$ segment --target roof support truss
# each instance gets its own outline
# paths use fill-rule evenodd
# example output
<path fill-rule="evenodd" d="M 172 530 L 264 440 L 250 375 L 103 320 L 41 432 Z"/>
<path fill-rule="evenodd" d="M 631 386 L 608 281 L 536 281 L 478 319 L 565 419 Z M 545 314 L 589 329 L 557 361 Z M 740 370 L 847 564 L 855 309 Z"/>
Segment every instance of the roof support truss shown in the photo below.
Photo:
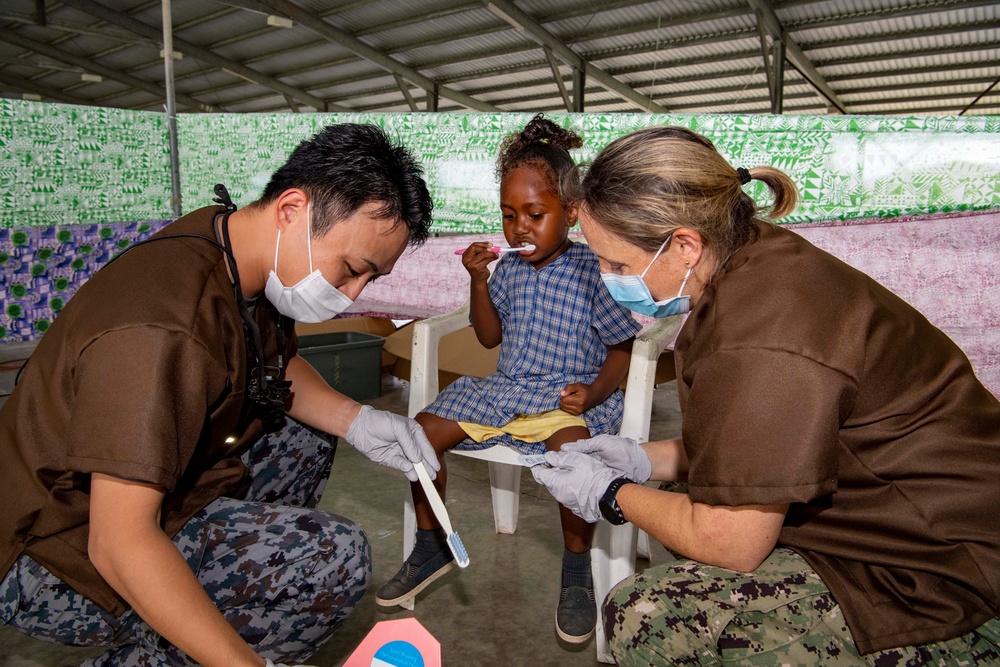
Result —
<path fill-rule="evenodd" d="M 227 59 L 208 49 L 180 39 L 175 38 L 174 42 L 177 49 L 186 54 L 245 79 L 253 83 L 290 96 L 300 102 L 321 110 L 347 110 L 343 108 L 332 109 L 325 101 L 306 92 L 284 83 L 275 78 L 252 69 L 238 62 Z M 140 35 L 156 40 L 160 39 L 159 31 L 154 27 L 122 14 L 93 0 L 61 0 L 65 4 Z"/>
<path fill-rule="evenodd" d="M 85 71 L 99 74 L 106 79 L 113 80 L 160 97 L 165 96 L 165 89 L 161 86 L 114 70 L 82 57 L 25 37 L 14 31 L 0 31 L 0 39 L 49 58 L 78 67 Z M 218 110 L 214 107 L 203 103 L 186 95 L 177 95 L 177 100 L 193 110 L 210 112 Z"/>
<path fill-rule="evenodd" d="M 427 90 L 434 88 L 437 84 L 417 71 L 395 60 L 330 23 L 287 0 L 217 0 L 223 3 L 256 11 L 265 6 L 287 17 L 318 34 L 331 42 L 341 46 L 388 72 L 399 76 Z M 500 111 L 495 106 L 444 86 L 438 86 L 438 94 L 473 109 L 481 111 Z"/>
<path fill-rule="evenodd" d="M 629 86 L 587 61 L 551 33 L 539 22 L 508 0 L 482 0 L 485 6 L 517 29 L 523 30 L 544 46 L 549 48 L 565 62 L 575 69 L 583 70 L 594 82 L 644 111 L 656 113 L 667 113 L 667 109 L 642 95 Z"/>
<path fill-rule="evenodd" d="M 846 107 L 802 50 L 785 30 L 777 17 L 768 0 L 745 0 L 765 26 L 773 39 L 784 44 L 787 57 L 794 67 L 835 107 L 843 113 L 847 113 Z"/>

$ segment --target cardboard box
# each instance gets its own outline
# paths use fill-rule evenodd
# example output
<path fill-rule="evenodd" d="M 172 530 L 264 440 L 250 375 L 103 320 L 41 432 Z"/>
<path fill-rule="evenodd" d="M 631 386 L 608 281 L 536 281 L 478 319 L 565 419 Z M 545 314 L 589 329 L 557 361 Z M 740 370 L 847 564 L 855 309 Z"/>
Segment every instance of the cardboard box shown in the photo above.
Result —
<path fill-rule="evenodd" d="M 442 337 L 439 349 L 439 388 L 443 388 L 460 377 L 469 376 L 481 378 L 495 372 L 500 348 L 487 349 L 480 344 L 471 325 Z M 391 373 L 401 379 L 409 381 L 411 367 L 413 327 L 412 322 L 387 337 L 384 349 L 397 358 Z"/>

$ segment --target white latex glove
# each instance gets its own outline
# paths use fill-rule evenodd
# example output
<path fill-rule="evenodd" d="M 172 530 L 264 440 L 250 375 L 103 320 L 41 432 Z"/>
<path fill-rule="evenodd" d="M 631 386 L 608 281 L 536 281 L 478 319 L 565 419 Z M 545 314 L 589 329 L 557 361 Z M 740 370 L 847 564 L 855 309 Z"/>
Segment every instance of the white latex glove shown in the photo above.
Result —
<path fill-rule="evenodd" d="M 412 462 L 422 461 L 430 477 L 434 478 L 440 467 L 437 456 L 421 426 L 414 420 L 389 412 L 376 410 L 365 404 L 346 432 L 346 439 L 360 452 L 373 461 L 402 471 L 412 483 L 418 479 Z"/>
<path fill-rule="evenodd" d="M 553 467 L 538 465 L 531 468 L 532 475 L 538 483 L 543 484 L 558 501 L 587 522 L 594 523 L 602 518 L 598 503 L 612 481 L 623 476 L 620 471 L 606 466 L 600 461 L 588 455 L 577 452 L 550 451 L 545 454 L 545 460 Z"/>
<path fill-rule="evenodd" d="M 587 454 L 597 459 L 609 467 L 616 469 L 631 480 L 641 484 L 649 480 L 652 473 L 652 468 L 650 460 L 644 449 L 637 441 L 629 438 L 605 434 L 563 445 L 561 451 Z"/>
<path fill-rule="evenodd" d="M 265 667 L 311 667 L 306 665 L 287 665 L 283 663 L 273 663 L 270 659 L 266 659 L 266 663 Z"/>

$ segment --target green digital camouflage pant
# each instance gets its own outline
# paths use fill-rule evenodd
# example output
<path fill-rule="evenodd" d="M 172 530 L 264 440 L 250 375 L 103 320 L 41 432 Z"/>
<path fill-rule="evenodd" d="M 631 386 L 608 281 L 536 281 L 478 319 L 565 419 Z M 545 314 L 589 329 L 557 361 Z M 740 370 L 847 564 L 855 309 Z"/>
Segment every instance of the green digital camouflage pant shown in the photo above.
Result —
<path fill-rule="evenodd" d="M 604 624 L 617 665 L 752 665 L 760 667 L 830 665 L 874 665 L 878 667 L 932 665 L 979 666 L 1000 664 L 1000 619 L 994 619 L 973 631 L 953 640 L 888 650 L 860 656 L 839 607 L 819 577 L 799 555 L 786 548 L 777 548 L 753 573 L 741 573 L 688 560 L 677 560 L 649 569 L 623 581 L 611 591 L 604 605 Z"/>

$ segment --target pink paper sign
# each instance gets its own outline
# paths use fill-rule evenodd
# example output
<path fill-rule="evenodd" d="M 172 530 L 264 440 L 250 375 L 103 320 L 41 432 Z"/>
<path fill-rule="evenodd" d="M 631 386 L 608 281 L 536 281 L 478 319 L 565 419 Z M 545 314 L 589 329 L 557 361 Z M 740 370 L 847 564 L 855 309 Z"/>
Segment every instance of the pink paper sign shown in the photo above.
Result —
<path fill-rule="evenodd" d="M 344 667 L 441 667 L 441 658 L 440 643 L 414 618 L 408 618 L 378 622 L 344 664 Z"/>

